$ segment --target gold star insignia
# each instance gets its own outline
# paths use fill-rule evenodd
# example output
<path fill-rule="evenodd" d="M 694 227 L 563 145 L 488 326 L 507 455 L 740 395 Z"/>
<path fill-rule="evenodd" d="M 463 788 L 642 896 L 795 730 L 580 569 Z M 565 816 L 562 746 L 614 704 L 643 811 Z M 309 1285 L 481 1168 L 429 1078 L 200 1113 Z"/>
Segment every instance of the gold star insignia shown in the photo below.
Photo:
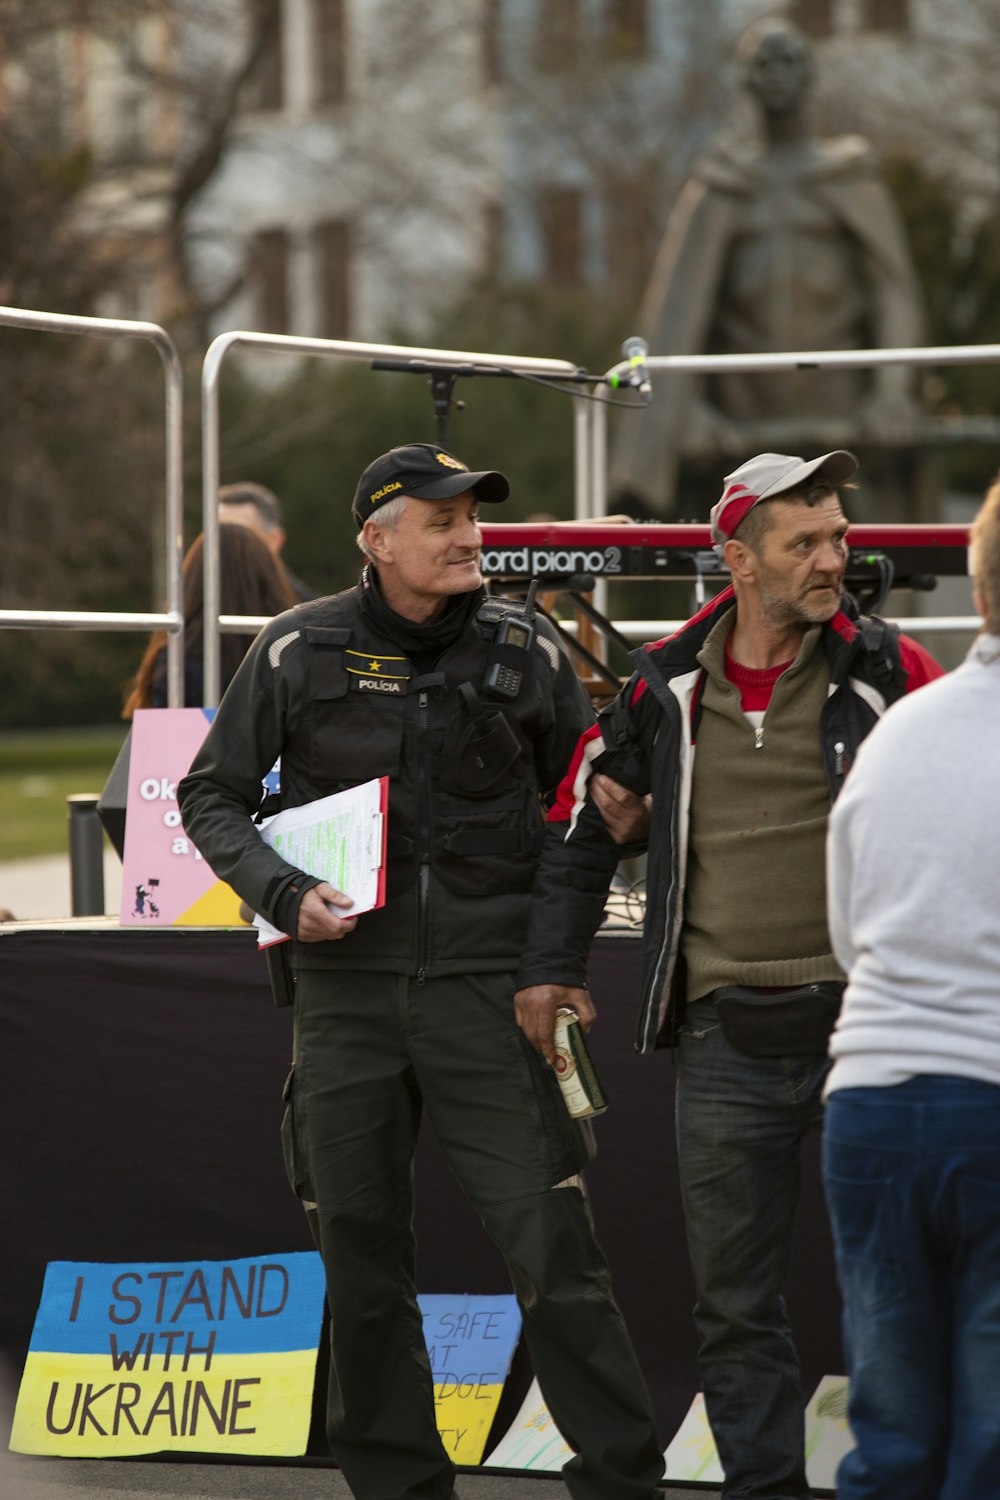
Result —
<path fill-rule="evenodd" d="M 374 672 L 378 672 L 382 671 L 381 664 L 378 660 L 371 660 L 369 668 L 369 671 Z"/>

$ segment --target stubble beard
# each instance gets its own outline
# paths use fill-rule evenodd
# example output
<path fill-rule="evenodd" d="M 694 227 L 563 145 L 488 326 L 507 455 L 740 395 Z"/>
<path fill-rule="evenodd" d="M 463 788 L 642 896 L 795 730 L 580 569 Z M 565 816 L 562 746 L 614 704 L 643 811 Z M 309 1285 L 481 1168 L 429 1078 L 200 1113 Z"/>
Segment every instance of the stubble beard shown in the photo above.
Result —
<path fill-rule="evenodd" d="M 818 624 L 827 623 L 839 609 L 843 577 L 829 580 L 831 596 L 824 594 L 821 599 L 813 597 L 813 591 L 819 586 L 820 580 L 816 580 L 798 595 L 791 597 L 763 583 L 758 586 L 758 595 L 762 615 L 769 625 L 780 628 L 792 627 L 806 629 Z"/>

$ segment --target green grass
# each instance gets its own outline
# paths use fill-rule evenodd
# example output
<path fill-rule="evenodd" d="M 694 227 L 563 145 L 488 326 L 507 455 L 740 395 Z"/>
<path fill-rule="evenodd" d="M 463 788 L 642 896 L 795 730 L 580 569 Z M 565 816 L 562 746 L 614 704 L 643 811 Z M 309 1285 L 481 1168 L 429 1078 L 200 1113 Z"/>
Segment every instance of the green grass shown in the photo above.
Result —
<path fill-rule="evenodd" d="M 68 852 L 67 809 L 66 796 L 78 793 L 100 793 L 128 727 L 124 725 L 73 730 L 0 732 L 0 861 Z"/>

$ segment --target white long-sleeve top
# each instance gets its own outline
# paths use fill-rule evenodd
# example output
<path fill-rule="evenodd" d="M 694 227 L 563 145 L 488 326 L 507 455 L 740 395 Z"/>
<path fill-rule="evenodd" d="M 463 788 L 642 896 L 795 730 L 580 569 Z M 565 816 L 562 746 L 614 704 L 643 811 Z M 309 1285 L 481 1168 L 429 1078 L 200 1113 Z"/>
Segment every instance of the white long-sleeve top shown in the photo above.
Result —
<path fill-rule="evenodd" d="M 960 668 L 894 704 L 863 744 L 831 816 L 827 846 L 828 906 L 833 950 L 849 977 L 844 1006 L 829 1048 L 834 1062 L 825 1090 L 894 1085 L 921 1073 L 960 1075 L 1000 1085 L 1000 635 L 980 635 Z"/>

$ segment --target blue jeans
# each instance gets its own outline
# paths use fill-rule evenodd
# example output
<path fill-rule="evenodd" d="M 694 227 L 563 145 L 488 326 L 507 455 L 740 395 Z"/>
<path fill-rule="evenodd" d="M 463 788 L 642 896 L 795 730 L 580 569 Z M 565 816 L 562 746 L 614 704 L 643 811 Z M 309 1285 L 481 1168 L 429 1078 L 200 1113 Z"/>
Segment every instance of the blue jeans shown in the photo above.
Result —
<path fill-rule="evenodd" d="M 844 1500 L 987 1500 L 1000 1496 L 1000 1086 L 953 1076 L 927 1075 L 896 1086 L 838 1090 L 830 1096 L 824 1135 L 823 1169 L 844 1303 L 845 1349 L 850 1380 L 849 1419 L 857 1447 L 840 1462 L 837 1494 Z"/>
<path fill-rule="evenodd" d="M 804 1403 L 784 1295 L 800 1181 L 800 1144 L 807 1131 L 821 1124 L 821 1090 L 829 1064 L 825 1057 L 759 1059 L 746 1057 L 730 1046 L 722 1034 L 714 1002 L 703 998 L 688 1006 L 677 1053 L 676 1122 L 680 1177 L 688 1244 L 697 1295 L 694 1317 L 699 1337 L 698 1362 L 708 1415 L 725 1476 L 724 1497 L 733 1500 L 801 1500 L 809 1495 L 804 1460 Z"/>

